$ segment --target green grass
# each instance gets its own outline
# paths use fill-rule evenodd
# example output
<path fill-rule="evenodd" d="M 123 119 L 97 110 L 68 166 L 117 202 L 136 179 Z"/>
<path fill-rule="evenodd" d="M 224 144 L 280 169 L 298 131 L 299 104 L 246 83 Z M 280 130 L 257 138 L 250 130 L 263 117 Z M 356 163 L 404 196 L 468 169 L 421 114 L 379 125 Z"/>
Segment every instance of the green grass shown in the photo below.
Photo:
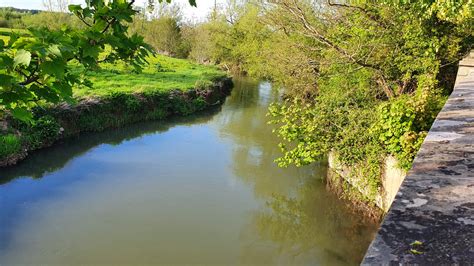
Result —
<path fill-rule="evenodd" d="M 206 84 L 215 79 L 226 75 L 224 72 L 213 66 L 207 66 L 196 64 L 188 60 L 171 58 L 166 56 L 157 54 L 156 56 L 150 56 L 148 60 L 149 64 L 144 68 L 142 73 L 135 73 L 131 67 L 122 62 L 114 64 L 101 64 L 101 69 L 96 71 L 89 71 L 86 76 L 93 82 L 93 88 L 81 87 L 74 89 L 74 97 L 79 98 L 102 96 L 110 95 L 113 92 L 122 92 L 129 93 L 140 92 L 180 90 L 187 90 L 194 89 L 196 84 Z M 12 32 L 16 32 L 22 36 L 28 36 L 28 30 L 20 29 L 0 28 L 0 39 L 7 43 Z"/>
<path fill-rule="evenodd" d="M 13 32 L 19 34 L 21 36 L 27 36 L 29 35 L 29 31 L 25 29 L 20 29 L 4 28 L 0 28 L 0 36 L 10 36 Z"/>
<path fill-rule="evenodd" d="M 10 134 L 6 135 L 0 136 L 0 159 L 5 158 L 10 155 L 19 152 L 21 148 L 21 143 L 20 139 L 16 136 L 12 134 Z"/>
<path fill-rule="evenodd" d="M 188 60 L 176 59 L 161 55 L 158 55 L 148 58 L 149 63 L 144 69 L 142 73 L 134 73 L 133 69 L 123 63 L 113 64 L 102 64 L 100 70 L 93 72 L 88 72 L 87 76 L 93 82 L 93 88 L 82 87 L 74 89 L 74 96 L 78 98 L 109 95 L 113 92 L 124 92 L 128 93 L 139 92 L 162 91 L 168 91 L 177 89 L 182 90 L 189 90 L 195 88 L 196 82 L 209 81 L 226 75 L 224 72 L 213 66 L 205 66 L 194 63 Z"/>

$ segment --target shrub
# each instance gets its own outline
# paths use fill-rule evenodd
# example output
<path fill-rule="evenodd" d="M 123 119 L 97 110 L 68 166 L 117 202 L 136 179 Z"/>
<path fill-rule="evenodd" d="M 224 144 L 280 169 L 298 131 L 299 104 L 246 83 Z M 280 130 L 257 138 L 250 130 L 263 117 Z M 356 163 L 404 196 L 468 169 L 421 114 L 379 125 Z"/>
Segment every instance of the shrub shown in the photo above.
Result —
<path fill-rule="evenodd" d="M 47 145 L 50 145 L 58 139 L 60 132 L 60 126 L 58 122 L 54 118 L 50 116 L 43 116 L 34 122 L 27 130 L 25 136 L 26 143 L 27 143 L 29 148 L 32 150 L 38 149 Z"/>
<path fill-rule="evenodd" d="M 406 170 L 410 169 L 414 158 L 438 113 L 444 104 L 446 97 L 441 96 L 440 93 L 434 92 L 423 91 L 414 96 L 405 95 L 380 105 L 378 112 L 379 116 L 377 122 L 371 130 L 375 134 L 377 135 L 380 142 L 387 152 L 393 155 L 398 159 L 400 167 Z"/>
<path fill-rule="evenodd" d="M 109 97 L 110 100 L 112 104 L 113 105 L 118 107 L 123 106 L 125 107 L 127 112 L 134 112 L 138 111 L 141 107 L 142 105 L 138 98 L 132 94 L 120 92 L 112 92 Z"/>
<path fill-rule="evenodd" d="M 214 85 L 212 81 L 207 80 L 203 80 L 199 79 L 201 80 L 197 80 L 195 84 L 195 89 L 200 90 L 204 90 L 209 89 Z"/>

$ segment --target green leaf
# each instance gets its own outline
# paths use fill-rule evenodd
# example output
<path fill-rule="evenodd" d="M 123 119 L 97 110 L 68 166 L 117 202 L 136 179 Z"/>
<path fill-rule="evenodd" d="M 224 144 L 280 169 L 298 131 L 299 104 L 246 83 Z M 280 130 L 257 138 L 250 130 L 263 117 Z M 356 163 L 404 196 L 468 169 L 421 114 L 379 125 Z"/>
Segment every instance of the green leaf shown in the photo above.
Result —
<path fill-rule="evenodd" d="M 19 65 L 29 66 L 29 65 L 31 61 L 31 53 L 25 50 L 21 49 L 22 50 L 18 50 L 14 58 L 14 67 L 18 66 Z"/>
<path fill-rule="evenodd" d="M 57 57 L 61 57 L 62 55 L 58 45 L 50 45 L 52 46 L 48 47 L 47 51 L 51 54 Z"/>
<path fill-rule="evenodd" d="M 88 45 L 87 45 L 83 47 L 83 55 L 84 57 L 88 57 L 97 58 L 98 57 L 100 52 L 100 48 L 96 46 Z"/>
<path fill-rule="evenodd" d="M 72 86 L 65 82 L 54 82 L 51 87 L 53 90 L 57 92 L 60 96 L 68 101 L 72 100 L 73 91 L 72 90 Z"/>
<path fill-rule="evenodd" d="M 0 86 L 3 87 L 8 87 L 13 83 L 14 79 L 14 77 L 8 75 L 2 74 L 0 74 Z"/>
<path fill-rule="evenodd" d="M 16 107 L 11 110 L 12 115 L 16 118 L 26 122 L 31 121 L 33 117 L 31 112 L 30 112 L 24 107 Z"/>
<path fill-rule="evenodd" d="M 53 61 L 47 61 L 43 62 L 40 66 L 40 68 L 43 72 L 47 74 L 55 77 L 60 79 L 64 77 L 65 67 L 65 66 L 64 62 L 57 60 Z"/>
<path fill-rule="evenodd" d="M 8 46 L 10 46 L 10 47 L 18 40 L 20 36 L 17 34 L 12 32 L 12 35 L 11 33 L 10 38 L 8 42 Z"/>
<path fill-rule="evenodd" d="M 423 242 L 416 240 L 409 245 L 414 246 L 419 246 L 423 245 Z"/>
<path fill-rule="evenodd" d="M 410 252 L 415 255 L 421 255 L 425 253 L 420 251 L 419 251 L 415 249 L 410 249 Z"/>
<path fill-rule="evenodd" d="M 30 88 L 35 94 L 37 96 L 50 102 L 55 103 L 59 102 L 60 100 L 59 96 L 54 91 L 47 87 L 40 87 L 35 84 L 33 84 Z"/>
<path fill-rule="evenodd" d="M 10 69 L 13 64 L 13 59 L 9 57 L 5 52 L 4 54 L 0 54 L 0 69 Z"/>
<path fill-rule="evenodd" d="M 81 5 L 69 5 L 68 7 L 69 11 L 73 13 L 78 11 L 82 10 L 82 9 Z"/>

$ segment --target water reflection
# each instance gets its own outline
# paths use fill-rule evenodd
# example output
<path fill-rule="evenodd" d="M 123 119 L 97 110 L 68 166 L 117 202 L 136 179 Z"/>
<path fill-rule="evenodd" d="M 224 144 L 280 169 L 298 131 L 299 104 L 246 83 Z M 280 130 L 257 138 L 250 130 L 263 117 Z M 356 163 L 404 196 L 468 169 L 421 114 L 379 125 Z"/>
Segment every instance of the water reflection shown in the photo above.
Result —
<path fill-rule="evenodd" d="M 230 99 L 229 104 L 234 110 L 219 117 L 221 134 L 233 139 L 237 144 L 233 150 L 233 172 L 245 183 L 252 186 L 256 197 L 263 199 L 266 203 L 266 207 L 252 213 L 252 221 L 244 231 L 247 244 L 243 249 L 241 260 L 246 263 L 250 263 L 258 258 L 268 258 L 261 263 L 280 264 L 311 264 L 334 265 L 357 264 L 361 261 L 368 244 L 372 238 L 375 226 L 354 215 L 333 195 L 326 192 L 323 180 L 326 174 L 326 166 L 323 162 L 317 166 L 283 169 L 276 167 L 274 159 L 279 156 L 278 141 L 272 133 L 272 128 L 268 125 L 267 108 L 270 103 L 278 100 L 279 92 L 271 88 L 269 83 L 253 83 L 249 80 L 243 80 L 235 86 L 237 96 Z"/>
<path fill-rule="evenodd" d="M 166 122 L 143 123 L 121 129 L 87 135 L 66 141 L 62 144 L 36 153 L 17 166 L 0 170 L 0 263 L 11 264 L 188 264 L 235 264 L 326 265 L 359 264 L 376 228 L 349 212 L 341 201 L 326 191 L 322 180 L 326 168 L 324 164 L 301 168 L 278 169 L 273 160 L 279 155 L 278 140 L 272 133 L 266 115 L 268 103 L 277 100 L 280 94 L 267 83 L 260 83 L 247 79 L 236 79 L 236 87 L 222 109 Z"/>
<path fill-rule="evenodd" d="M 263 198 L 267 198 L 271 196 L 275 193 L 281 193 L 285 194 L 288 190 L 294 188 L 306 175 L 311 174 L 313 166 L 305 169 L 291 169 L 290 171 L 278 168 L 274 162 L 274 159 L 281 155 L 277 145 L 278 141 L 272 132 L 272 127 L 268 125 L 267 108 L 270 103 L 278 100 L 279 93 L 271 87 L 269 83 L 260 83 L 247 79 L 240 79 L 235 85 L 235 95 L 227 101 L 229 102 L 224 108 L 223 114 L 216 118 L 221 136 L 230 138 L 235 144 L 233 148 L 233 160 L 232 167 L 235 174 L 247 184 L 252 186 L 256 197 Z"/>
<path fill-rule="evenodd" d="M 61 141 L 52 147 L 36 151 L 29 155 L 26 160 L 22 161 L 14 166 L 0 169 L 0 185 L 11 181 L 16 178 L 23 177 L 30 177 L 36 179 L 63 168 L 70 161 L 85 154 L 97 146 L 106 144 L 114 146 L 119 145 L 128 140 L 167 131 L 172 127 L 178 125 L 184 125 L 203 124 L 209 122 L 221 109 L 221 107 L 215 107 L 200 113 L 184 117 L 172 117 L 165 121 L 143 122 L 116 129 L 112 129 L 101 132 L 93 133 L 88 133 L 85 135 L 69 138 Z"/>

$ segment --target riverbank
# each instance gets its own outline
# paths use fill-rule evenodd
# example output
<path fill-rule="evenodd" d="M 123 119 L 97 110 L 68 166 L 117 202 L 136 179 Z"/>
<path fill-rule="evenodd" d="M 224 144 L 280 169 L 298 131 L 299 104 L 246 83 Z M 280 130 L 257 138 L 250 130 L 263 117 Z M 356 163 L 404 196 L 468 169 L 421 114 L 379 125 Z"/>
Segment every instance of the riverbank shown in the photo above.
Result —
<path fill-rule="evenodd" d="M 30 152 L 54 145 L 59 140 L 85 132 L 100 131 L 110 128 L 116 128 L 137 122 L 163 119 L 172 115 L 188 115 L 222 103 L 224 99 L 230 92 L 233 85 L 231 79 L 227 77 L 219 77 L 203 82 L 196 82 L 195 88 L 186 90 L 181 89 L 167 90 L 150 90 L 138 92 L 127 92 L 121 91 L 102 95 L 79 98 L 76 104 L 62 104 L 34 109 L 35 123 L 31 125 L 8 117 L 0 123 L 1 136 L 0 143 L 0 167 L 13 165 L 27 157 Z"/>

